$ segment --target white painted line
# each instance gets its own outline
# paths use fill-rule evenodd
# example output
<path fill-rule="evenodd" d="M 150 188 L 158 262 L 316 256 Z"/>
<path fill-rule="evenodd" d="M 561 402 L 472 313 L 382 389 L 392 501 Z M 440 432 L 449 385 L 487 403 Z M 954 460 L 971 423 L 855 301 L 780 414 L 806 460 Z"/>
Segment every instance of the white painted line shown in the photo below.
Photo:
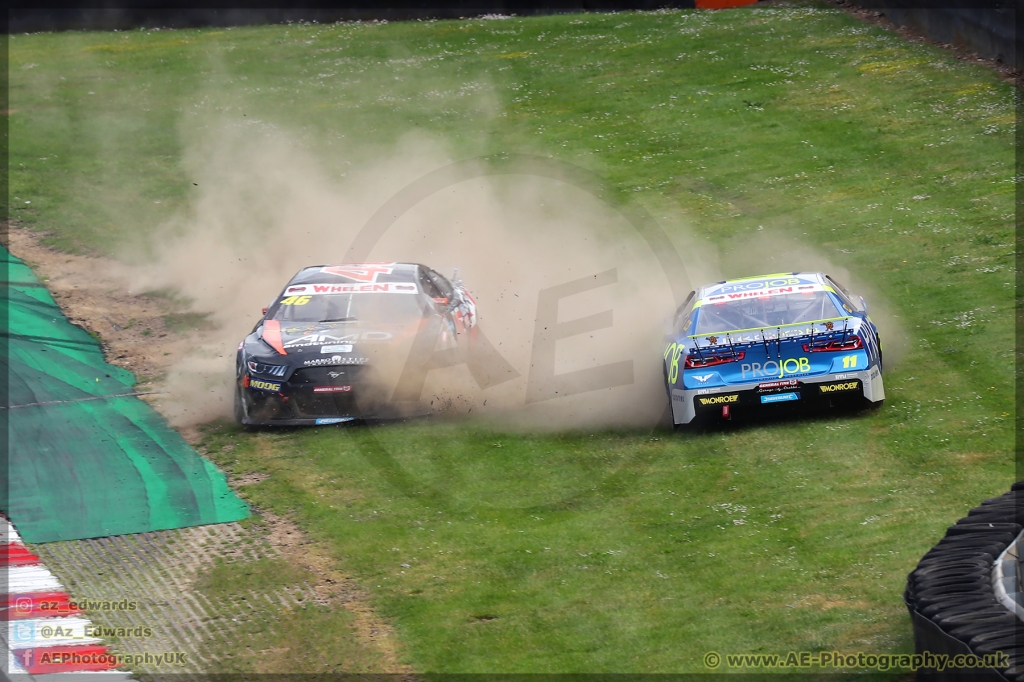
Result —
<path fill-rule="evenodd" d="M 68 616 L 7 621 L 0 621 L 0 638 L 5 646 L 7 657 L 6 674 L 14 682 L 120 682 L 131 679 L 131 673 L 126 671 L 72 671 L 39 675 L 31 675 L 22 667 L 15 653 L 19 650 L 62 646 L 93 645 L 103 645 L 103 639 L 86 635 L 86 628 L 92 625 L 91 621 L 83 617 Z M 9 594 L 64 591 L 60 582 L 42 563 L 33 565 L 0 567 L 0 571 L 6 571 L 6 590 Z M 0 515 L 0 543 L 24 545 L 21 538 L 10 522 Z"/>
<path fill-rule="evenodd" d="M 4 517 L 0 515 L 0 542 L 5 543 L 22 542 L 20 536 L 9 521 Z"/>
<path fill-rule="evenodd" d="M 35 592 L 63 590 L 62 585 L 45 566 L 37 565 L 33 566 L 23 566 L 11 567 L 7 569 L 7 588 L 9 593 Z"/>

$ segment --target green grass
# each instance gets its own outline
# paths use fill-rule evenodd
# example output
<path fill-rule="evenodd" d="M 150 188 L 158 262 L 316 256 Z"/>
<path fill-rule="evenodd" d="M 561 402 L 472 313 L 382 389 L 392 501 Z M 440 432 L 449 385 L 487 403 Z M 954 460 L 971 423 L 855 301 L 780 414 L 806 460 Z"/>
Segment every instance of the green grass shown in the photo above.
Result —
<path fill-rule="evenodd" d="M 905 423 L 904 406 L 876 415 L 805 420 L 680 438 L 658 433 L 570 433 L 543 437 L 475 431 L 471 426 L 444 423 L 245 436 L 230 453 L 217 454 L 218 445 L 240 441 L 231 427 L 211 428 L 208 441 L 214 460 L 233 471 L 266 471 L 272 477 L 246 490 L 255 504 L 293 515 L 367 584 L 384 613 L 394 618 L 418 668 L 433 671 L 699 671 L 703 652 L 774 652 L 833 650 L 908 651 L 913 647 L 901 594 L 905 575 L 951 523 L 977 501 L 1006 487 L 1006 453 L 987 447 L 988 436 L 954 438 L 956 447 L 936 443 L 929 428 L 946 409 L 925 406 L 928 418 Z"/>
<path fill-rule="evenodd" d="M 619 192 L 684 217 L 698 238 L 722 247 L 727 274 L 738 276 L 759 226 L 826 254 L 883 294 L 908 335 L 904 359 L 886 373 L 887 404 L 877 413 L 800 420 L 698 435 L 594 432 L 533 435 L 494 432 L 470 421 L 250 434 L 222 425 L 209 427 L 206 444 L 215 460 L 233 472 L 267 471 L 272 477 L 244 491 L 254 504 L 291 516 L 369 591 L 376 609 L 394 623 L 408 661 L 418 670 L 452 672 L 701 671 L 703 654 L 816 650 L 907 652 L 914 646 L 901 596 L 906 574 L 945 528 L 983 499 L 1002 493 L 1013 479 L 1013 90 L 991 72 L 924 44 L 914 44 L 823 5 L 798 4 L 728 11 L 595 14 L 465 21 L 312 25 L 156 32 L 38 34 L 11 37 L 11 214 L 65 249 L 110 253 L 144 241 L 162 222 L 193 209 L 184 155 L 192 116 L 262 121 L 292 132 L 331 176 L 394 150 L 394 141 L 414 130 L 444 141 L 456 159 L 507 151 L 547 154 L 601 173 Z"/>
<path fill-rule="evenodd" d="M 206 653 L 217 662 L 222 673 L 270 673 L 286 671 L 293 674 L 370 672 L 381 669 L 378 653 L 357 641 L 352 615 L 343 608 L 315 603 L 308 599 L 284 606 L 279 603 L 269 606 L 266 599 L 294 601 L 288 598 L 288 591 L 315 582 L 311 573 L 282 559 L 263 558 L 249 561 L 219 561 L 202 575 L 195 588 L 208 602 L 228 612 L 240 614 L 241 624 L 232 626 L 231 635 L 246 642 L 244 648 L 236 640 L 208 645 Z"/>
<path fill-rule="evenodd" d="M 222 601 L 247 592 L 266 592 L 275 591 L 310 579 L 309 573 L 280 559 L 264 559 L 243 562 L 227 562 L 220 560 L 200 578 L 196 586 L 204 595 L 213 600 Z"/>

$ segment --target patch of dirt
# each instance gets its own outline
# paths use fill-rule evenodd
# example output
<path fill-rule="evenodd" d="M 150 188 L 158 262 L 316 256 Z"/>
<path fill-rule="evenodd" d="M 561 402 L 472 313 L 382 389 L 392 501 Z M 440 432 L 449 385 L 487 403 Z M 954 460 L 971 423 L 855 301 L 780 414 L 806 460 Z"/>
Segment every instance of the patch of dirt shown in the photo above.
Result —
<path fill-rule="evenodd" d="M 848 0 L 829 0 L 830 4 L 842 9 L 851 15 L 861 20 L 897 33 L 910 42 L 924 42 L 953 52 L 957 59 L 983 64 L 996 71 L 1003 80 L 1014 84 L 1019 88 L 1024 88 L 1024 72 L 1014 69 L 1011 65 L 992 59 L 986 59 L 964 46 L 951 43 L 942 43 L 931 39 L 911 27 L 898 26 L 886 17 L 883 10 L 872 8 L 864 8 Z"/>
<path fill-rule="evenodd" d="M 198 572 L 218 557 L 251 561 L 249 546 L 240 541 L 248 536 L 268 544 L 271 555 L 277 554 L 317 576 L 310 586 L 316 603 L 345 609 L 353 615 L 358 643 L 378 652 L 384 664 L 383 672 L 413 679 L 412 669 L 401 663 L 393 629 L 369 607 L 369 595 L 350 577 L 338 572 L 326 551 L 311 541 L 292 521 L 263 511 L 258 529 L 246 530 L 236 524 L 46 545 L 50 567 L 81 592 L 89 594 L 130 594 L 153 608 L 149 622 L 163 624 L 172 632 L 166 644 L 188 652 L 194 672 L 212 662 L 203 657 L 203 643 L 218 638 L 218 633 L 205 631 L 213 613 L 192 596 L 190 587 Z M 69 320 L 99 337 L 107 362 L 135 373 L 138 391 L 161 392 L 168 370 L 202 338 L 198 330 L 180 329 L 185 303 L 165 293 L 130 292 L 129 277 L 123 265 L 109 259 L 63 253 L 42 245 L 40 234 L 16 225 L 9 225 L 5 246 L 30 266 Z M 157 542 L 166 555 L 160 563 L 164 577 L 142 580 L 122 575 L 120 570 L 95 572 L 86 567 L 105 564 L 112 547 L 124 547 L 123 563 L 141 563 L 135 544 Z M 257 484 L 269 475 L 253 473 L 229 480 L 234 488 Z M 188 614 L 167 611 L 167 605 L 184 598 L 190 604 Z M 194 445 L 202 438 L 197 428 L 180 429 L 187 440 Z M 188 562 L 178 556 L 182 551 Z"/>
<path fill-rule="evenodd" d="M 269 474 L 257 472 L 250 472 L 237 477 L 233 477 L 231 482 L 234 486 L 239 487 L 256 484 L 269 478 Z"/>
<path fill-rule="evenodd" d="M 369 605 L 369 595 L 352 578 L 337 571 L 326 549 L 314 542 L 291 520 L 253 506 L 253 513 L 258 514 L 266 528 L 265 539 L 277 552 L 291 563 L 307 570 L 318 579 L 311 585 L 319 604 L 342 606 L 353 615 L 355 627 L 360 644 L 377 651 L 384 661 L 386 673 L 400 674 L 414 680 L 411 668 L 399 662 L 398 646 L 393 630 L 388 623 L 376 615 Z M 228 475 L 230 485 L 235 488 L 257 483 L 269 477 L 266 473 L 247 473 L 240 476 Z M 266 438 L 259 438 L 257 444 L 259 448 L 272 447 Z"/>
<path fill-rule="evenodd" d="M 70 321 L 99 337 L 107 362 L 135 373 L 138 391 L 158 391 L 168 368 L 199 338 L 195 332 L 171 331 L 167 326 L 167 317 L 181 313 L 181 303 L 167 296 L 129 292 L 128 274 L 121 264 L 108 259 L 63 253 L 42 245 L 40 241 L 41 234 L 24 227 L 11 224 L 7 231 L 5 245 L 11 253 L 25 261 L 50 292 L 61 309 Z"/>
<path fill-rule="evenodd" d="M 342 606 L 354 616 L 354 624 L 360 643 L 379 652 L 385 664 L 384 673 L 404 675 L 407 679 L 414 679 L 410 666 L 400 663 L 397 643 L 391 626 L 377 616 L 369 606 L 369 595 L 357 585 L 353 579 L 338 572 L 326 552 L 309 539 L 307 535 L 290 520 L 265 511 L 259 511 L 260 516 L 268 528 L 267 540 L 280 554 L 294 564 L 306 569 L 316 576 L 317 580 L 312 586 L 319 604 Z"/>

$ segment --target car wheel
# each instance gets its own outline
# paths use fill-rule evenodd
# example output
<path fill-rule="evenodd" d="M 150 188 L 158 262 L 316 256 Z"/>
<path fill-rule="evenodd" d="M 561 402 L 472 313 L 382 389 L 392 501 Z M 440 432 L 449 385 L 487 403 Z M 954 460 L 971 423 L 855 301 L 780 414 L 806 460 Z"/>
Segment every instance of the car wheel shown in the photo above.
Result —
<path fill-rule="evenodd" d="M 246 412 L 241 387 L 236 386 L 234 397 L 234 419 L 239 426 L 245 426 L 244 421 L 246 416 Z"/>

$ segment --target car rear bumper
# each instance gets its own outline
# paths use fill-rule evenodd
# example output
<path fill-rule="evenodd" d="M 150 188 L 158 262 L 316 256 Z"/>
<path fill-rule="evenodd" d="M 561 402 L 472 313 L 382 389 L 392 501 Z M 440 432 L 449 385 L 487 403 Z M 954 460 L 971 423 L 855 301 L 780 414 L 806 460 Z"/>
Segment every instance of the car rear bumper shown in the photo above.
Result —
<path fill-rule="evenodd" d="M 877 366 L 862 371 L 818 376 L 804 380 L 753 383 L 740 385 L 731 385 L 702 389 L 670 389 L 674 424 L 686 424 L 703 415 L 732 415 L 734 411 L 749 412 L 758 410 L 786 408 L 792 409 L 862 399 L 877 403 L 884 399 L 884 389 L 880 371 Z M 767 388 L 765 384 L 779 384 Z"/>

